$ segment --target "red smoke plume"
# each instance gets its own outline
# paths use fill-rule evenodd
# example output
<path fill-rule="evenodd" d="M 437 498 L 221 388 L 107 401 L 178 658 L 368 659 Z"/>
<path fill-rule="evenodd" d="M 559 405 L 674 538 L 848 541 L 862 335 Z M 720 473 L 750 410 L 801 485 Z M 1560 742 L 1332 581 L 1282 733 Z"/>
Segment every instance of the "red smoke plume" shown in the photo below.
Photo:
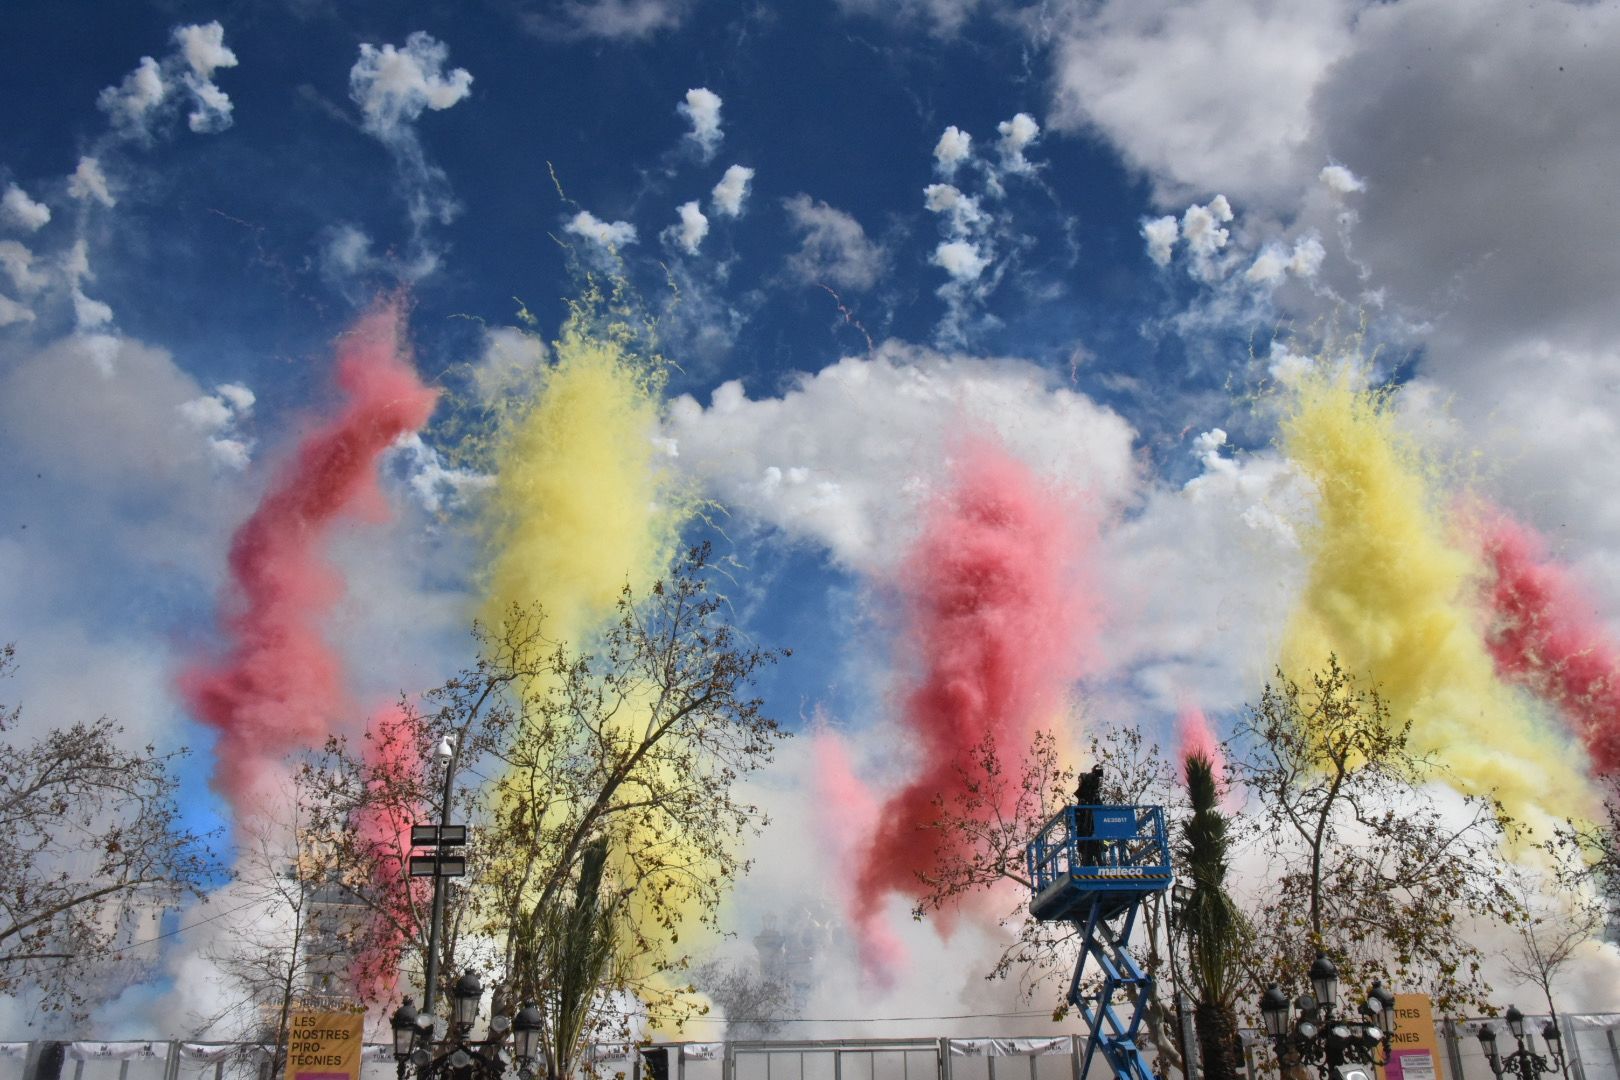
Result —
<path fill-rule="evenodd" d="M 1469 514 L 1478 531 L 1482 551 L 1493 576 L 1489 586 L 1488 601 L 1492 618 L 1486 641 L 1501 675 L 1525 686 L 1560 709 L 1574 734 L 1583 741 L 1599 774 L 1611 774 L 1620 769 L 1620 647 L 1596 617 L 1594 606 L 1568 568 L 1550 559 L 1544 538 L 1496 508 L 1479 507 Z"/>
<path fill-rule="evenodd" d="M 921 535 L 903 565 L 900 580 L 906 603 L 907 645 L 922 670 L 904 701 L 904 723 L 915 744 L 917 771 L 910 783 L 884 804 L 858 877 L 854 915 L 868 946 L 876 945 L 884 901 L 890 893 L 919 894 L 919 874 L 936 875 L 945 859 L 966 853 L 965 838 L 937 833 L 936 798 L 951 802 L 983 777 L 976 749 L 988 739 L 1003 766 L 1014 769 L 1028 751 L 1034 732 L 1059 717 L 1072 681 L 1082 672 L 1096 626 L 1090 591 L 1080 574 L 1096 531 L 1067 499 L 1040 482 L 1025 465 L 994 443 L 976 440 L 962 446 L 952 485 L 926 512 Z M 868 971 L 882 975 L 881 953 L 867 948 Z"/>
<path fill-rule="evenodd" d="M 402 336 L 402 310 L 392 302 L 365 315 L 338 343 L 337 381 L 346 398 L 341 413 L 303 437 L 294 456 L 282 465 L 257 510 L 235 533 L 229 555 L 230 583 L 221 603 L 221 621 L 230 645 L 223 658 L 196 662 L 180 677 L 180 688 L 196 717 L 219 731 L 213 786 L 230 801 L 239 818 L 261 806 L 285 771 L 288 751 L 318 745 L 350 709 L 338 657 L 322 636 L 321 623 L 342 596 L 343 583 L 324 552 L 335 525 L 345 517 L 382 518 L 387 512 L 377 483 L 377 459 L 398 437 L 425 424 L 438 396 L 414 374 Z"/>
<path fill-rule="evenodd" d="M 380 1001 L 390 996 L 397 980 L 405 926 L 410 924 L 414 880 L 406 875 L 411 827 L 422 815 L 405 793 L 414 791 L 413 781 L 422 775 L 422 754 L 416 737 L 418 729 L 405 709 L 397 705 L 385 709 L 376 719 L 363 747 L 369 797 L 357 816 L 355 827 L 371 858 L 373 894 L 384 915 L 367 920 L 350 966 L 350 981 L 364 1002 Z"/>

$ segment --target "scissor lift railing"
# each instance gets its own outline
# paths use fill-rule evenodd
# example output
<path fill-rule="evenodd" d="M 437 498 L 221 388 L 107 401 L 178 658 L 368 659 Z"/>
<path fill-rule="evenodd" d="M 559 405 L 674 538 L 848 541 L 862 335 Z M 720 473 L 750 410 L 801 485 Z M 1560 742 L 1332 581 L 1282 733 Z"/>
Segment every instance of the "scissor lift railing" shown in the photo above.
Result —
<path fill-rule="evenodd" d="M 1129 940 L 1143 900 L 1168 888 L 1172 879 L 1168 839 L 1162 807 L 1121 805 L 1068 806 L 1048 821 L 1026 851 L 1033 892 L 1030 910 L 1038 920 L 1072 922 L 1081 930 L 1082 948 L 1066 998 L 1079 1009 L 1089 1029 L 1080 1076 L 1084 1077 L 1099 1050 L 1119 1080 L 1156 1080 L 1139 1047 L 1140 1028 L 1154 984 L 1129 951 Z M 1083 982 L 1089 962 L 1103 975 L 1100 986 L 1088 993 Z M 1114 998 L 1123 992 L 1131 1006 L 1127 1017 L 1115 1009 Z"/>

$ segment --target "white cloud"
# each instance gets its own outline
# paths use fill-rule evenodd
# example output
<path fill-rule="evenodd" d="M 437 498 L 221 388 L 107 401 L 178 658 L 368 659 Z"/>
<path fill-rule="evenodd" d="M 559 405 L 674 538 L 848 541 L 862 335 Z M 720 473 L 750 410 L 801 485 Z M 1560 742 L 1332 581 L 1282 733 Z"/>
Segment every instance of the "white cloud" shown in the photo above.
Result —
<path fill-rule="evenodd" d="M 35 321 L 35 314 L 30 308 L 0 293 L 0 326 L 4 326 L 27 322 Z"/>
<path fill-rule="evenodd" d="M 734 164 L 728 167 L 721 180 L 715 186 L 712 193 L 715 211 L 722 216 L 735 218 L 741 215 L 751 182 L 755 175 L 755 169 L 738 164 Z"/>
<path fill-rule="evenodd" d="M 419 280 L 437 267 L 439 259 L 437 248 L 428 242 L 427 229 L 431 224 L 448 225 L 460 211 L 443 170 L 428 160 L 414 125 L 426 110 L 443 111 L 468 98 L 473 77 L 465 68 L 445 70 L 450 48 L 422 30 L 407 36 L 405 46 L 360 44 L 359 56 L 349 73 L 350 96 L 362 111 L 362 128 L 387 146 L 394 159 L 413 232 L 413 252 L 399 264 L 398 272 L 405 280 Z"/>
<path fill-rule="evenodd" d="M 256 402 L 256 396 L 251 389 L 241 384 L 235 383 L 227 383 L 216 386 L 216 391 L 238 414 L 245 414 L 251 411 Z"/>
<path fill-rule="evenodd" d="M 1141 234 L 1147 242 L 1149 258 L 1160 267 L 1168 266 L 1172 256 L 1172 250 L 1180 234 L 1178 222 L 1174 216 L 1163 216 L 1158 218 L 1144 221 L 1141 228 Z"/>
<path fill-rule="evenodd" d="M 1279 283 L 1287 274 L 1303 279 L 1316 278 L 1325 258 L 1325 249 L 1320 239 L 1314 235 L 1305 235 L 1296 240 L 1291 252 L 1278 243 L 1267 244 L 1256 258 L 1244 278 L 1251 283 L 1267 285 Z"/>
<path fill-rule="evenodd" d="M 1075 6 L 1075 13 L 1057 27 L 1056 96 L 1047 124 L 1056 129 L 1094 128 L 1116 145 L 1128 163 L 1146 173 L 1165 202 L 1183 201 L 1202 191 L 1223 190 L 1247 200 L 1295 193 L 1309 174 L 1304 164 L 1319 128 L 1312 114 L 1313 95 L 1335 62 L 1347 53 L 1361 0 L 1326 0 L 1304 4 L 1277 4 L 1267 0 L 1106 0 L 1098 5 Z"/>
<path fill-rule="evenodd" d="M 471 366 L 471 380 L 480 400 L 487 403 L 503 398 L 514 398 L 524 393 L 544 365 L 546 354 L 545 341 L 536 334 L 513 327 L 493 327 L 485 330 L 481 355 Z"/>
<path fill-rule="evenodd" d="M 195 107 L 188 117 L 188 125 L 193 132 L 212 134 L 231 126 L 233 106 L 228 96 L 211 80 L 216 70 L 238 66 L 238 60 L 234 52 L 223 44 L 224 32 L 220 23 L 215 21 L 205 24 L 183 26 L 176 29 L 174 36 L 181 55 L 189 69 L 182 76 L 182 81 L 192 93 Z"/>
<path fill-rule="evenodd" d="M 1040 126 L 1029 114 L 1019 112 L 1010 120 L 999 123 L 998 128 L 1001 138 L 998 145 L 1003 170 L 1009 173 L 1027 175 L 1035 172 L 1036 166 L 1025 157 L 1025 151 L 1040 138 Z"/>
<path fill-rule="evenodd" d="M 376 264 L 371 252 L 371 241 L 368 235 L 356 226 L 345 224 L 333 229 L 322 249 L 322 263 L 333 275 L 356 276 Z"/>
<path fill-rule="evenodd" d="M 224 29 L 218 21 L 178 27 L 172 35 L 176 50 L 160 62 L 149 56 L 141 58 L 140 63 L 119 86 L 104 88 L 97 101 L 120 135 L 148 143 L 177 111 L 170 107 L 177 86 L 185 88 L 194 104 L 187 121 L 192 132 L 213 133 L 226 129 L 232 124 L 232 104 L 227 94 L 211 80 L 217 69 L 237 66 L 235 53 L 224 45 Z"/>
<path fill-rule="evenodd" d="M 962 164 L 972 158 L 972 136 L 954 125 L 950 125 L 944 130 L 933 151 L 937 170 L 945 177 L 950 178 Z"/>
<path fill-rule="evenodd" d="M 958 240 L 939 243 L 930 261 L 945 270 L 955 281 L 962 282 L 976 281 L 990 264 L 990 259 L 983 254 L 978 245 L 970 241 Z"/>
<path fill-rule="evenodd" d="M 709 230 L 709 221 L 702 212 L 699 203 L 694 200 L 682 204 L 677 208 L 680 219 L 679 225 L 671 227 L 671 234 L 688 254 L 696 255 Z"/>
<path fill-rule="evenodd" d="M 839 7 L 848 13 L 856 13 L 885 19 L 900 24 L 925 23 L 936 35 L 947 36 L 955 34 L 980 5 L 981 0 L 837 0 Z"/>
<path fill-rule="evenodd" d="M 533 31 L 543 37 L 570 40 L 593 38 L 616 40 L 644 40 L 663 30 L 677 28 L 683 20 L 690 5 L 688 0 L 562 0 L 545 14 L 531 14 L 524 20 Z"/>
<path fill-rule="evenodd" d="M 253 442 L 241 435 L 238 425 L 252 410 L 256 397 L 248 387 L 233 382 L 216 386 L 214 394 L 204 395 L 181 402 L 176 408 L 185 421 L 205 436 L 211 459 L 230 470 L 241 471 L 250 464 Z"/>
<path fill-rule="evenodd" d="M 144 56 L 119 86 L 107 86 L 98 96 L 98 107 L 107 114 L 116 129 L 130 136 L 143 139 L 150 137 L 149 122 L 167 96 L 169 87 L 160 64 L 151 56 Z"/>
<path fill-rule="evenodd" d="M 16 183 L 8 184 L 5 194 L 0 199 L 0 220 L 28 232 L 37 231 L 51 220 L 51 210 L 43 203 L 35 201 Z"/>
<path fill-rule="evenodd" d="M 724 136 L 720 126 L 721 98 L 707 88 L 694 88 L 688 90 L 684 101 L 677 105 L 677 111 L 688 120 L 693 129 L 684 136 L 696 144 L 703 160 L 708 161 L 713 157 Z"/>
<path fill-rule="evenodd" d="M 789 258 L 789 266 L 800 279 L 811 283 L 826 281 L 837 286 L 855 289 L 869 289 L 875 284 L 886 260 L 882 248 L 869 240 L 859 222 L 848 213 L 801 193 L 784 200 L 784 205 L 794 226 L 802 235 L 801 248 Z"/>
<path fill-rule="evenodd" d="M 237 67 L 238 60 L 234 52 L 223 44 L 224 31 L 220 23 L 216 21 L 205 24 L 182 26 L 175 30 L 174 36 L 183 57 L 193 73 L 202 80 L 211 80 L 215 71 L 221 67 Z"/>
<path fill-rule="evenodd" d="M 112 194 L 105 174 L 97 158 L 90 156 L 81 156 L 74 173 L 69 178 L 68 191 L 71 196 L 82 201 L 92 199 L 109 208 L 116 205 L 116 200 Z"/>
<path fill-rule="evenodd" d="M 1229 203 L 1224 195 L 1217 195 L 1208 205 L 1190 205 L 1182 216 L 1181 233 L 1194 258 L 1210 258 L 1225 246 L 1229 238 L 1229 231 L 1221 226 L 1232 221 L 1234 216 Z"/>
<path fill-rule="evenodd" d="M 1097 577 L 1107 588 L 1106 610 L 1118 613 L 1101 639 L 1105 677 L 1095 691 L 1091 706 L 1117 724 L 1173 713 L 1189 698 L 1211 713 L 1238 708 L 1268 676 L 1306 567 L 1295 533 L 1295 524 L 1309 520 L 1312 490 L 1278 454 L 1267 452 L 1236 459 L 1225 455 L 1226 433 L 1216 428 L 1193 439 L 1191 449 L 1204 471 L 1181 488 L 1155 486 L 1137 513 L 1105 533 Z"/>
<path fill-rule="evenodd" d="M 581 210 L 564 227 L 566 232 L 576 235 L 604 249 L 614 250 L 637 242 L 637 234 L 634 225 L 624 221 L 604 222 L 587 211 Z"/>
<path fill-rule="evenodd" d="M 924 206 L 931 212 L 945 214 L 952 232 L 956 234 L 962 234 L 986 224 L 988 220 L 976 198 L 966 195 L 952 184 L 935 183 L 924 189 Z"/>
<path fill-rule="evenodd" d="M 410 490 L 424 510 L 436 514 L 464 501 L 469 493 L 490 488 L 495 482 L 494 476 L 447 466 L 439 452 L 424 442 L 419 433 L 408 433 L 395 443 L 391 452 L 404 468 Z"/>
<path fill-rule="evenodd" d="M 398 138 L 425 110 L 446 110 L 468 97 L 473 77 L 465 68 L 443 70 L 449 56 L 449 47 L 422 30 L 410 33 L 402 50 L 389 43 L 378 46 L 363 42 L 349 76 L 351 98 L 361 107 L 364 129 L 385 141 Z"/>
<path fill-rule="evenodd" d="M 1138 477 L 1130 428 L 1117 414 L 1058 384 L 1054 374 L 1018 360 L 966 358 L 888 342 L 867 359 L 847 358 L 815 374 L 802 376 L 779 398 L 750 399 L 737 381 L 716 388 L 706 409 L 688 395 L 671 403 L 665 432 L 676 441 L 681 469 L 703 479 L 727 507 L 781 529 L 791 538 L 814 541 L 847 566 L 868 570 L 888 565 L 904 546 L 922 499 L 946 478 L 953 439 L 976 427 L 996 431 L 1013 452 L 1045 476 L 1090 491 L 1107 506 L 1129 498 Z"/>
<path fill-rule="evenodd" d="M 176 409 L 186 421 L 203 432 L 211 434 L 224 428 L 233 419 L 233 411 L 225 401 L 217 396 L 207 395 L 188 400 L 179 404 Z"/>
<path fill-rule="evenodd" d="M 76 326 L 82 331 L 97 329 L 111 323 L 114 317 L 113 309 L 106 303 L 89 297 L 80 289 L 76 287 L 72 290 L 72 302 L 75 315 Z"/>
<path fill-rule="evenodd" d="M 1322 169 L 1319 175 L 1320 181 L 1334 193 L 1341 196 L 1366 191 L 1366 183 L 1343 165 L 1331 164 Z"/>
<path fill-rule="evenodd" d="M 37 292 L 47 284 L 48 276 L 33 269 L 34 255 L 25 245 L 13 240 L 0 241 L 0 266 L 17 290 L 26 296 Z"/>
<path fill-rule="evenodd" d="M 188 127 L 194 132 L 201 134 L 216 133 L 231 126 L 233 106 L 227 94 L 211 81 L 203 80 L 188 81 L 188 86 L 194 96 L 195 107 L 188 116 Z"/>

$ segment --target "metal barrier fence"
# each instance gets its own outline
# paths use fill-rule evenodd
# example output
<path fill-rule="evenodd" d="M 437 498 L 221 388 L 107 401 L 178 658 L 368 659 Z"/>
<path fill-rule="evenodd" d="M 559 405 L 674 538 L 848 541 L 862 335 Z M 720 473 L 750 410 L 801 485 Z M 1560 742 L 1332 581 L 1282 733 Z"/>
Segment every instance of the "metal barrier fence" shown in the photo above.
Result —
<path fill-rule="evenodd" d="M 1101 1061 L 1094 1063 L 1089 1077 L 1079 1076 L 1084 1036 L 1021 1038 L 933 1038 L 777 1040 L 653 1044 L 667 1050 L 667 1080 L 1106 1080 L 1109 1071 Z M 270 1048 L 248 1044 L 157 1041 L 0 1042 L 0 1080 L 282 1080 L 269 1076 Z M 1570 1080 L 1620 1080 L 1620 1013 L 1560 1016 Z M 1476 1021 L 1444 1021 L 1436 1026 L 1444 1060 L 1438 1063 L 1439 1080 L 1495 1080 L 1474 1035 Z M 588 1060 L 595 1074 L 608 1080 L 651 1080 L 638 1047 L 624 1045 L 593 1047 Z M 363 1048 L 361 1080 L 395 1080 L 396 1064 L 389 1045 L 373 1044 Z M 1249 1076 L 1275 1075 L 1271 1052 L 1257 1032 L 1243 1034 Z M 1539 1032 L 1544 1017 L 1527 1017 L 1527 1029 Z"/>

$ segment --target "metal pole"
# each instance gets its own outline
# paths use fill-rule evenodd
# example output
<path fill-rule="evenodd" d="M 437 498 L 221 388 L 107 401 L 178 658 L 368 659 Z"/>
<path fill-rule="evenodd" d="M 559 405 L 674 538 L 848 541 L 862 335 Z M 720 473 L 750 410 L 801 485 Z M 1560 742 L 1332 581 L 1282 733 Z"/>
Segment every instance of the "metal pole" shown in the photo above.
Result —
<path fill-rule="evenodd" d="M 423 1011 L 431 1013 L 434 1009 L 439 973 L 439 940 L 443 931 L 445 899 L 444 894 L 444 878 L 441 872 L 442 845 L 435 845 L 433 891 L 423 996 Z M 448 823 L 451 805 L 453 779 L 459 759 L 460 746 L 464 732 L 458 731 L 447 763 L 443 788 L 439 826 L 441 839 L 443 827 Z"/>

